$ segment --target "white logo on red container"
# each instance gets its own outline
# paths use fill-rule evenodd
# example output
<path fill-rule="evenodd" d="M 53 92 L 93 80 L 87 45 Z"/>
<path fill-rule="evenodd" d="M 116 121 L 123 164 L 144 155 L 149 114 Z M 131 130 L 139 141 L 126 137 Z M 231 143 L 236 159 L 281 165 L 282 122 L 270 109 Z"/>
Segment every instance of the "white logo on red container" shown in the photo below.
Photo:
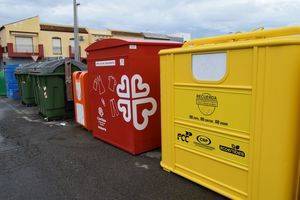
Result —
<path fill-rule="evenodd" d="M 152 97 L 148 97 L 150 91 L 150 87 L 147 83 L 143 83 L 143 79 L 138 73 L 132 76 L 131 80 L 129 80 L 128 76 L 124 75 L 121 78 L 121 83 L 116 86 L 117 93 L 120 98 L 117 103 L 118 109 L 123 114 L 123 118 L 128 124 L 131 120 L 136 130 L 144 130 L 147 126 L 149 122 L 149 117 L 155 114 L 157 108 L 157 104 L 156 100 Z M 138 117 L 138 111 L 137 107 L 144 104 L 152 104 L 151 109 L 146 108 L 141 111 L 141 115 L 143 119 L 142 122 L 139 122 Z"/>

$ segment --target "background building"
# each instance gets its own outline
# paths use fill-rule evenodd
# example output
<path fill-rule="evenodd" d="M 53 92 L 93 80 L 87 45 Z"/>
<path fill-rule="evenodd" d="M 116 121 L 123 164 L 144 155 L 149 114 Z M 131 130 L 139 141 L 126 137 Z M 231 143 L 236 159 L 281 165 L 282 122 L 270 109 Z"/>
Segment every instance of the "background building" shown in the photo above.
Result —
<path fill-rule="evenodd" d="M 74 40 L 73 27 L 71 26 L 52 24 L 40 23 L 39 16 L 29 18 L 4 25 L 0 27 L 0 67 L 9 63 L 24 63 L 31 62 L 35 58 L 39 59 L 59 57 L 67 57 L 74 58 Z M 86 60 L 86 55 L 85 48 L 96 41 L 107 38 L 136 39 L 166 40 L 183 41 L 183 38 L 159 34 L 116 30 L 98 30 L 79 27 L 79 38 L 80 56 L 83 62 Z"/>
<path fill-rule="evenodd" d="M 191 33 L 175 33 L 167 35 L 169 36 L 175 39 L 175 40 L 179 39 L 183 39 L 183 41 L 189 41 L 193 38 L 192 37 Z"/>

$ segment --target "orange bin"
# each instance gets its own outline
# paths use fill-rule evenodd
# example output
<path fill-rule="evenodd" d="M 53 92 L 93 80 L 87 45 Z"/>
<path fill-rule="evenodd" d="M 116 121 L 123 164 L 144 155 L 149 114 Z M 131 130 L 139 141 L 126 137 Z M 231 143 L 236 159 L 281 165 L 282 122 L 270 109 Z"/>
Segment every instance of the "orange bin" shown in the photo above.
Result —
<path fill-rule="evenodd" d="M 89 106 L 87 97 L 88 93 L 88 85 L 87 81 L 88 73 L 87 71 L 77 71 L 73 73 L 73 87 L 75 115 L 76 122 L 80 124 L 86 128 L 87 130 L 91 131 L 92 129 L 90 117 L 90 108 Z"/>

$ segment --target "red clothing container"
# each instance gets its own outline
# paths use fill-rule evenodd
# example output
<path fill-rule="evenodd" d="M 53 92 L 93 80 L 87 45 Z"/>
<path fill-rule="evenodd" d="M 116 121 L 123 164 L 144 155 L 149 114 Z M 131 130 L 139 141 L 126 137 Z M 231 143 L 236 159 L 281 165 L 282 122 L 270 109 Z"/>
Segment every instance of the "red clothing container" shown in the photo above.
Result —
<path fill-rule="evenodd" d="M 93 135 L 98 138 L 133 154 L 138 154 L 160 147 L 161 142 L 160 119 L 160 78 L 159 57 L 158 52 L 163 49 L 181 47 L 181 43 L 167 41 L 165 42 L 158 41 L 136 40 L 105 39 L 94 43 L 86 49 L 87 53 L 88 71 L 89 97 Z"/>

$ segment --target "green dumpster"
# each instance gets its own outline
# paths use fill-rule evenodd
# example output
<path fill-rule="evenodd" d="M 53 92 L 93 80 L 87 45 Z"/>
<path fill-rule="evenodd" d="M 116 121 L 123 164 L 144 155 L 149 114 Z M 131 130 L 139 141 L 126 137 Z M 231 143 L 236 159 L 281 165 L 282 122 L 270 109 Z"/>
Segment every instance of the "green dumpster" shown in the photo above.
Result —
<path fill-rule="evenodd" d="M 46 60 L 44 61 L 39 63 L 33 67 L 32 66 L 29 70 L 29 77 L 31 81 L 32 85 L 33 92 L 35 104 L 38 106 L 40 105 L 39 90 L 39 88 L 37 82 L 37 77 L 36 75 L 41 71 L 43 67 L 48 66 L 50 61 L 55 61 L 53 60 Z"/>
<path fill-rule="evenodd" d="M 23 104 L 31 106 L 36 105 L 34 94 L 34 89 L 33 91 L 34 84 L 33 84 L 31 76 L 29 74 L 30 70 L 36 67 L 42 63 L 40 62 L 34 62 L 29 64 L 28 64 L 20 66 L 21 67 L 16 68 L 15 75 L 18 82 L 19 90 L 20 97 Z"/>
<path fill-rule="evenodd" d="M 28 73 L 28 77 L 30 80 L 32 89 L 32 93 L 34 98 L 35 105 L 39 106 L 39 100 L 38 91 L 37 80 L 35 72 L 40 71 L 44 66 L 48 66 L 47 65 L 50 60 L 45 60 L 40 62 L 39 62 L 31 67 L 29 67 Z"/>
<path fill-rule="evenodd" d="M 6 85 L 4 77 L 4 71 L 2 70 L 0 70 L 0 96 L 6 96 Z"/>
<path fill-rule="evenodd" d="M 70 79 L 72 72 L 86 70 L 86 66 L 82 63 L 67 59 L 57 59 L 59 60 L 46 61 L 42 64 L 32 69 L 29 73 L 35 85 L 33 89 L 35 98 L 35 101 L 37 104 L 41 115 L 49 120 L 64 118 L 73 117 L 73 100 L 69 97 L 73 95 L 68 93 L 73 91 L 67 87 L 72 85 Z M 65 74 L 65 69 L 67 69 L 67 77 Z"/>
<path fill-rule="evenodd" d="M 35 75 L 34 76 L 34 71 L 38 68 L 33 68 L 30 70 L 29 77 L 31 79 L 33 92 L 35 104 L 38 106 L 39 106 L 39 102 L 38 93 L 37 81 L 36 81 L 37 79 Z"/>

